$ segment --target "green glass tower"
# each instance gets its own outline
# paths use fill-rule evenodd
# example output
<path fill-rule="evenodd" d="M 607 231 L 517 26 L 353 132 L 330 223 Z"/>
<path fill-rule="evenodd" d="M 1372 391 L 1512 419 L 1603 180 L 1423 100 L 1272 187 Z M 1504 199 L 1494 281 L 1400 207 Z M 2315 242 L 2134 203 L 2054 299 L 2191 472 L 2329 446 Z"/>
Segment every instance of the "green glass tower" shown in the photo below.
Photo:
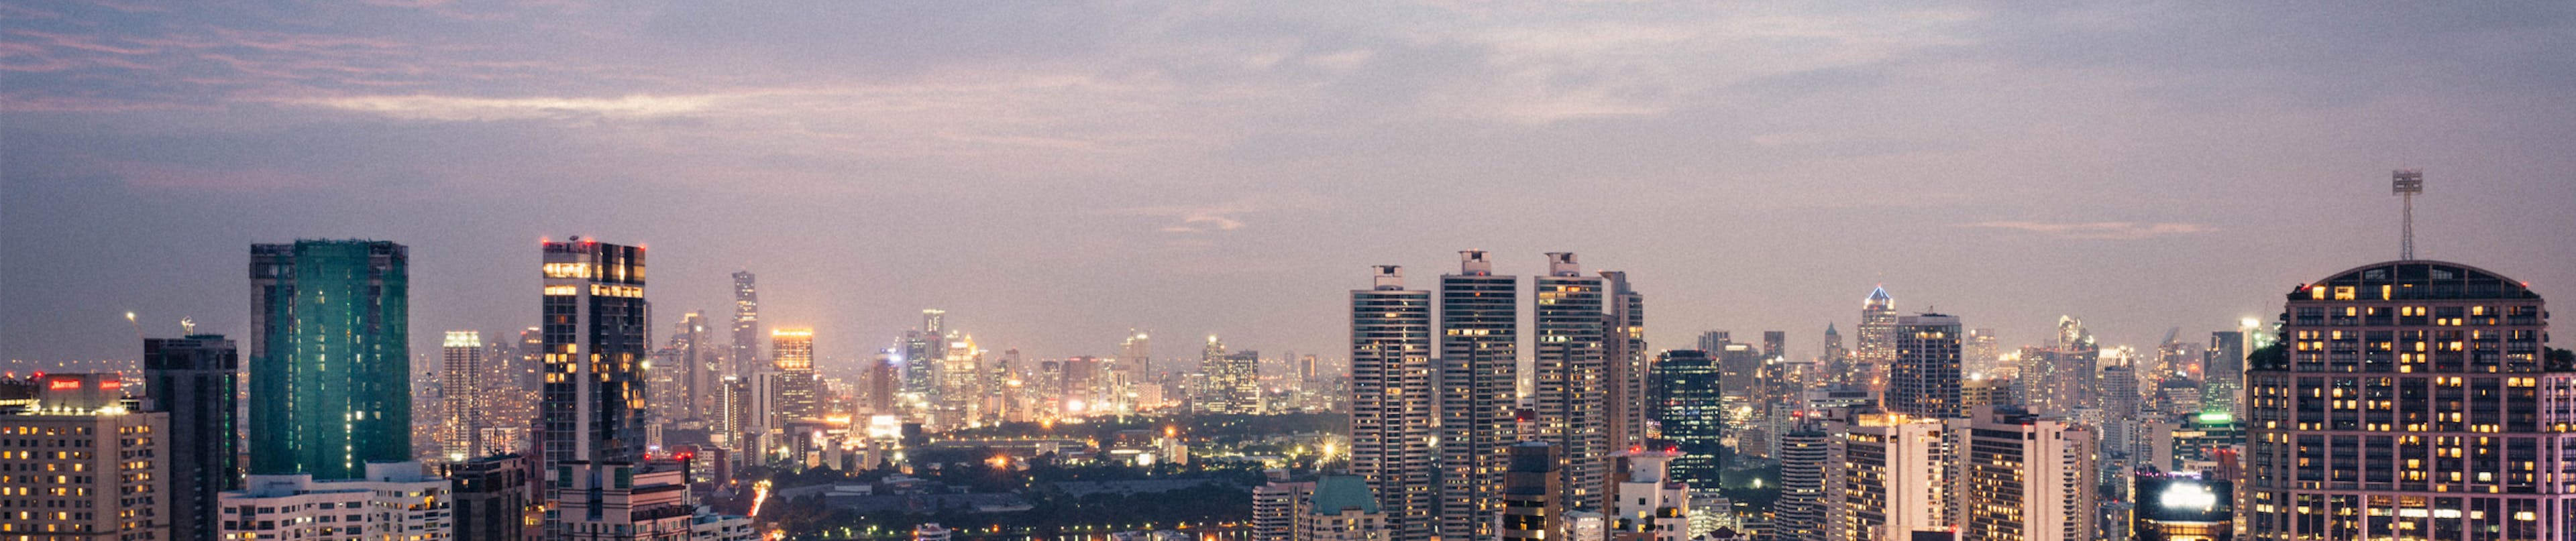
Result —
<path fill-rule="evenodd" d="M 362 478 L 366 462 L 410 461 L 411 407 L 407 322 L 407 247 L 392 242 L 359 240 L 300 240 L 292 244 L 254 244 L 251 249 L 250 270 L 254 310 L 249 369 L 248 469 L 251 474 L 311 473 L 317 480 Z"/>

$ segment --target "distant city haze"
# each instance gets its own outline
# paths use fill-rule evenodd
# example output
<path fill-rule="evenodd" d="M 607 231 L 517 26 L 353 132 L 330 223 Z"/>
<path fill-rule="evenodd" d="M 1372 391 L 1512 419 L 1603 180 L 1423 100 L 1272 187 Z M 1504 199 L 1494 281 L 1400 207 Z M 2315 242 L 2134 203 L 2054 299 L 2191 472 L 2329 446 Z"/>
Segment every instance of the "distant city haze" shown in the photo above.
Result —
<path fill-rule="evenodd" d="M 251 244 L 367 238 L 409 247 L 410 354 L 435 356 L 444 329 L 508 337 L 538 321 L 540 240 L 577 236 L 646 247 L 655 345 L 687 311 L 728 323 L 734 271 L 758 273 L 764 326 L 813 329 L 818 368 L 846 373 L 935 308 L 984 347 L 1039 358 L 1115 354 L 1131 328 L 1154 334 L 1159 367 L 1192 360 L 1209 333 L 1238 349 L 1348 356 L 1348 290 L 1369 288 L 1371 264 L 1403 264 L 1420 285 L 1457 270 L 1456 250 L 1489 250 L 1498 275 L 1543 275 L 1545 252 L 1576 252 L 1587 270 L 1622 270 L 1644 301 L 1649 349 L 1689 348 L 1703 330 L 1786 331 L 1792 358 L 1814 357 L 1828 322 L 1850 334 L 1864 296 L 1883 283 L 1902 314 L 1936 310 L 1998 334 L 2005 349 L 2051 341 L 2058 316 L 2077 316 L 2105 345 L 2152 349 L 2171 327 L 2189 344 L 2249 317 L 2273 321 L 2293 286 L 2398 255 L 2399 201 L 2388 193 L 2391 169 L 2423 168 L 2426 188 L 2416 202 L 2418 257 L 2478 265 L 2558 298 L 2576 289 L 2576 4 L 1913 6 L 1700 3 L 1541 5 L 1351 2 L 1228 5 L 860 3 L 812 5 L 421 5 L 0 5 L 0 356 L 16 371 L 141 357 L 141 335 L 178 337 L 180 319 L 248 343 Z"/>

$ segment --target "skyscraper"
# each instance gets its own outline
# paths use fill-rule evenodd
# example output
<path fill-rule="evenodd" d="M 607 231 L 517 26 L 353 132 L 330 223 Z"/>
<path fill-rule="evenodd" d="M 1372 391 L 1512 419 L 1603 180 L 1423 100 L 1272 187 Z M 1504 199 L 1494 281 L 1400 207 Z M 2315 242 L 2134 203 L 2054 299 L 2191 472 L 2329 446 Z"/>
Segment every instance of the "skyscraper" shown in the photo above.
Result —
<path fill-rule="evenodd" d="M 782 329 L 772 330 L 773 382 L 771 388 L 779 395 L 771 400 L 777 409 L 768 413 L 774 417 L 772 426 L 783 426 L 788 421 L 818 417 L 820 413 L 819 382 L 813 368 L 814 354 L 813 331 L 809 329 Z"/>
<path fill-rule="evenodd" d="M 1843 541 L 1862 541 L 1906 538 L 1913 532 L 1947 529 L 1947 458 L 1942 421 L 1897 414 L 1852 414 L 1839 410 L 1832 422 L 1827 423 L 1827 466 L 1821 498 L 1825 508 L 1824 539 Z"/>
<path fill-rule="evenodd" d="M 641 366 L 648 354 L 648 304 L 645 299 L 645 253 L 643 248 L 602 243 L 576 236 L 565 242 L 543 243 L 542 343 L 545 380 L 541 405 L 540 440 L 544 450 L 545 472 L 564 462 L 630 463 L 640 459 L 645 449 L 646 393 Z M 737 273 L 737 285 L 748 285 L 748 273 Z"/>
<path fill-rule="evenodd" d="M 1517 276 L 1494 275 L 1485 251 L 1461 251 L 1461 272 L 1440 277 L 1440 430 L 1442 478 L 1440 532 L 1444 537 L 1459 536 L 1472 539 L 1490 539 L 1494 514 L 1500 512 L 1501 473 L 1507 445 L 1514 442 L 1518 368 Z"/>
<path fill-rule="evenodd" d="M 484 346 L 477 331 L 446 331 L 442 345 L 443 365 L 440 373 L 441 457 L 450 462 L 460 462 L 483 453 L 476 442 L 479 426 L 477 417 L 481 388 L 478 376 L 482 374 Z"/>
<path fill-rule="evenodd" d="M 708 417 L 712 408 L 714 377 L 725 372 L 714 362 L 716 356 L 708 353 L 707 328 L 706 319 L 700 312 L 692 311 L 685 314 L 675 326 L 671 344 L 674 351 L 674 365 L 666 367 L 657 365 L 655 369 L 665 369 L 677 372 L 680 382 L 676 390 L 678 395 L 663 401 L 664 407 L 676 410 L 669 417 L 677 419 L 702 419 Z"/>
<path fill-rule="evenodd" d="M 758 316 L 758 298 L 756 286 L 756 276 L 747 269 L 733 273 L 735 307 L 732 330 L 732 351 L 730 357 L 734 375 L 748 377 L 757 369 L 757 360 L 762 358 L 760 348 L 762 339 L 761 326 Z"/>
<path fill-rule="evenodd" d="M 1527 441 L 1508 447 L 1502 490 L 1503 506 L 1499 530 L 1500 538 L 1506 541 L 1543 541 L 1567 538 L 1566 508 L 1559 499 L 1565 491 L 1561 486 L 1563 480 L 1561 455 L 1553 445 L 1543 441 Z"/>
<path fill-rule="evenodd" d="M 2217 331 L 2212 333 L 2210 345 L 2204 352 L 2204 382 L 2202 386 L 2202 411 L 2209 413 L 2227 413 L 2236 418 L 2244 418 L 2241 399 L 2244 391 L 2246 360 L 2246 334 L 2241 331 Z"/>
<path fill-rule="evenodd" d="M 1892 330 L 1897 355 L 1889 366 L 1889 386 L 1884 403 L 1890 411 L 1921 417 L 1939 419 L 1961 416 L 1961 323 L 1957 317 L 1938 314 L 1901 316 Z"/>
<path fill-rule="evenodd" d="M 2018 393 L 2030 412 L 2046 416 L 2063 416 L 2077 409 L 2093 406 L 2092 394 L 2100 350 L 2079 320 L 2066 315 L 2061 319 L 2055 343 L 2046 347 L 2025 347 L 2021 354 L 2021 366 L 2015 381 L 2020 388 Z"/>
<path fill-rule="evenodd" d="M 1131 329 L 1130 334 L 1121 341 L 1117 363 L 1117 371 L 1124 375 L 1123 380 L 1132 384 L 1137 384 L 1153 381 L 1155 372 L 1152 367 L 1150 340 L 1148 333 Z"/>
<path fill-rule="evenodd" d="M 2548 349 L 2545 300 L 2522 282 L 2467 265 L 2423 259 L 2364 264 L 2289 291 L 2282 315 L 2280 344 L 2253 353 L 2248 363 L 2245 470 L 2239 521 L 2256 540 L 2420 537 L 2444 539 L 2576 539 L 2576 464 L 2564 454 L 2575 448 L 2576 356 Z"/>
<path fill-rule="evenodd" d="M 1951 440 L 1958 442 L 1960 454 L 1953 462 L 1951 506 L 1961 541 L 2083 541 L 2093 539 L 2098 524 L 2095 457 L 2097 436 L 2085 426 L 2029 415 L 2014 409 L 1988 406 L 1973 409 L 1969 419 L 1952 421 Z"/>
<path fill-rule="evenodd" d="M 1405 289 L 1400 266 L 1377 266 L 1372 289 L 1352 290 L 1352 446 L 1351 471 L 1365 478 L 1388 518 L 1395 539 L 1424 539 L 1430 536 L 1434 488 L 1432 467 L 1435 450 L 1431 443 L 1432 300 L 1430 291 Z"/>
<path fill-rule="evenodd" d="M 238 463 L 239 429 L 237 418 L 239 361 L 235 344 L 221 335 L 201 334 L 179 339 L 146 339 L 143 363 L 149 397 L 144 411 L 167 413 L 169 426 L 163 437 L 168 454 L 159 458 L 168 465 L 168 521 L 175 541 L 212 541 L 222 513 L 218 506 L 220 492 L 237 488 L 241 473 Z"/>
<path fill-rule="evenodd" d="M 1856 381 L 1853 377 L 1853 357 L 1841 335 L 1833 324 L 1829 323 L 1824 333 L 1823 349 L 1817 360 L 1817 367 L 1825 373 L 1825 378 L 1820 378 L 1826 385 L 1854 385 Z"/>
<path fill-rule="evenodd" d="M 1885 374 L 1898 355 L 1895 343 L 1898 316 L 1891 295 L 1881 286 L 1874 289 L 1865 300 L 1857 330 L 1853 384 L 1869 387 L 1874 396 L 1883 396 L 1886 390 Z"/>
<path fill-rule="evenodd" d="M 1826 513 L 1822 502 L 1830 450 L 1830 438 L 1819 423 L 1801 417 L 1781 438 L 1779 457 L 1781 491 L 1774 509 L 1775 538 L 1790 541 L 1810 541 L 1822 538 Z"/>
<path fill-rule="evenodd" d="M 1608 449 L 1624 449 L 1645 444 L 1648 433 L 1646 421 L 1650 410 L 1646 393 L 1649 359 L 1644 338 L 1644 314 L 1642 296 L 1631 288 L 1624 271 L 1601 271 L 1606 290 L 1603 349 L 1606 428 L 1604 437 Z M 1770 344 L 1770 350 L 1776 351 L 1778 344 Z"/>
<path fill-rule="evenodd" d="M 1549 274 L 1535 279 L 1534 401 L 1540 439 L 1557 444 L 1567 465 L 1562 469 L 1564 497 L 1559 500 L 1573 509 L 1601 509 L 1606 477 L 1607 439 L 1606 383 L 1604 379 L 1604 283 L 1600 276 L 1584 276 L 1573 253 L 1549 253 Z"/>
<path fill-rule="evenodd" d="M 1987 378 L 2008 377 L 2007 373 L 1998 366 L 2001 352 L 1999 338 L 1993 329 L 1967 329 L 1962 345 L 1962 369 L 1972 377 Z"/>
<path fill-rule="evenodd" d="M 253 302 L 248 431 L 259 436 L 249 439 L 250 474 L 310 473 L 317 479 L 341 479 L 362 476 L 364 463 L 410 460 L 412 415 L 408 344 L 407 247 L 391 242 L 356 240 L 301 240 L 291 244 L 254 244 L 249 262 Z"/>
<path fill-rule="evenodd" d="M 1670 476 L 1680 482 L 1705 489 L 1713 489 L 1719 487 L 1721 462 L 1725 449 L 1723 439 L 1724 404 L 1719 389 L 1719 369 L 1707 352 L 1695 350 L 1670 350 L 1663 353 L 1652 369 L 1655 393 L 1652 402 L 1657 408 L 1657 421 L 1663 437 L 1678 446 L 1683 455 L 1673 460 L 1670 466 Z"/>

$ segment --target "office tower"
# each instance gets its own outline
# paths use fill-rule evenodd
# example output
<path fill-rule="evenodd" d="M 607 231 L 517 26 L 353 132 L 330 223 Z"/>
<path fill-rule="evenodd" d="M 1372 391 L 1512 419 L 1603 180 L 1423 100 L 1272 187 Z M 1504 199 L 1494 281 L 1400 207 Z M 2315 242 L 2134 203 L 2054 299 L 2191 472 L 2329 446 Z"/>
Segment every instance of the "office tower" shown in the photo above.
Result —
<path fill-rule="evenodd" d="M 760 348 L 762 339 L 761 326 L 758 315 L 758 300 L 755 275 L 746 269 L 733 274 L 735 307 L 732 331 L 731 374 L 747 377 L 757 370 L 758 360 L 762 358 Z"/>
<path fill-rule="evenodd" d="M 772 348 L 773 370 L 769 375 L 776 380 L 771 387 L 778 394 L 772 399 L 775 409 L 767 412 L 774 420 L 772 426 L 781 426 L 788 421 L 820 417 L 819 381 L 814 372 L 813 330 L 809 329 L 781 329 L 772 330 Z"/>
<path fill-rule="evenodd" d="M 1388 523 L 1388 514 L 1384 512 L 1364 479 L 1358 476 L 1328 475 L 1320 477 L 1298 516 L 1298 524 L 1290 540 L 1297 541 L 1378 541 L 1388 539 L 1393 530 Z"/>
<path fill-rule="evenodd" d="M 2239 516 L 2254 539 L 2351 539 L 2413 536 L 2453 539 L 2576 539 L 2576 464 L 2564 454 L 2576 446 L 2571 415 L 2576 402 L 2576 356 L 2548 348 L 2546 302 L 2523 282 L 2470 266 L 2440 261 L 2406 260 L 2369 264 L 2332 275 L 2288 293 L 2279 330 L 2282 344 L 2252 353 L 2248 362 L 2245 470 Z"/>
<path fill-rule="evenodd" d="M 876 415 L 893 415 L 896 411 L 896 397 L 899 377 L 894 362 L 895 354 L 891 351 L 878 353 L 871 362 L 862 382 L 865 386 L 864 397 L 868 406 L 868 413 Z"/>
<path fill-rule="evenodd" d="M 1229 414 L 1260 414 L 1261 390 L 1258 377 L 1258 352 L 1252 351 L 1230 352 L 1212 335 L 1199 368 L 1205 379 L 1192 398 L 1194 410 L 1208 413 Z"/>
<path fill-rule="evenodd" d="M 1500 478 L 1506 446 L 1517 440 L 1513 411 L 1517 404 L 1518 355 L 1517 276 L 1495 275 L 1485 251 L 1461 251 L 1461 272 L 1440 277 L 1439 344 L 1441 375 L 1439 385 L 1441 459 L 1440 532 L 1444 538 L 1492 539 L 1493 518 L 1500 510 Z"/>
<path fill-rule="evenodd" d="M 1690 485 L 1666 477 L 1666 465 L 1682 454 L 1677 448 L 1634 449 L 1614 455 L 1614 461 L 1618 463 L 1605 526 L 1610 541 L 1683 541 L 1689 534 L 1690 502 Z"/>
<path fill-rule="evenodd" d="M 1386 513 L 1395 539 L 1426 539 L 1432 534 L 1433 494 L 1432 402 L 1432 300 L 1430 291 L 1405 289 L 1400 266 L 1377 266 L 1371 289 L 1351 291 L 1352 429 L 1351 472 L 1364 477 Z"/>
<path fill-rule="evenodd" d="M 1656 394 L 1652 401 L 1657 407 L 1657 421 L 1664 439 L 1671 441 L 1683 454 L 1671 462 L 1670 475 L 1675 480 L 1705 489 L 1719 488 L 1719 476 L 1725 451 L 1722 421 L 1725 413 L 1721 395 L 1718 391 L 1720 374 L 1707 352 L 1692 350 L 1670 350 L 1662 353 L 1653 370 Z"/>
<path fill-rule="evenodd" d="M 481 383 L 476 376 L 482 374 L 484 346 L 477 331 L 446 331 L 442 345 L 443 362 L 439 385 L 441 414 L 440 456 L 448 462 L 458 462 L 482 453 L 476 442 L 479 427 L 476 417 L 480 404 Z"/>
<path fill-rule="evenodd" d="M 919 394 L 925 403 L 937 404 L 940 397 L 939 367 L 945 360 L 945 338 L 939 335 L 918 330 L 908 330 L 900 342 L 898 362 L 903 380 L 902 390 L 906 393 Z"/>
<path fill-rule="evenodd" d="M 648 304 L 645 299 L 645 253 L 643 248 L 602 243 L 576 236 L 565 242 L 543 243 L 542 331 L 545 378 L 539 439 L 544 451 L 544 471 L 554 471 L 558 462 L 627 463 L 640 459 L 645 449 L 646 400 L 641 363 L 648 354 Z M 737 273 L 737 287 L 747 285 L 748 273 Z"/>
<path fill-rule="evenodd" d="M 1856 339 L 1854 377 L 1859 379 L 1854 383 L 1865 385 L 1876 395 L 1883 395 L 1886 391 L 1885 372 L 1897 356 L 1895 335 L 1898 316 L 1891 296 L 1881 286 L 1874 289 L 1864 302 Z"/>
<path fill-rule="evenodd" d="M 1712 330 L 1701 333 L 1697 340 L 1698 350 L 1712 352 L 1721 350 L 1726 345 L 1732 343 L 1730 331 L 1724 330 Z"/>
<path fill-rule="evenodd" d="M 250 270 L 254 306 L 249 371 L 249 441 L 250 472 L 261 474 L 309 473 L 320 480 L 361 476 L 364 463 L 408 460 L 411 456 L 412 413 L 407 324 L 407 248 L 391 242 L 354 240 L 301 240 L 291 244 L 256 244 L 251 247 Z"/>
<path fill-rule="evenodd" d="M 1151 381 L 1155 372 L 1152 366 L 1150 340 L 1148 333 L 1131 329 L 1130 335 L 1122 339 L 1117 362 L 1121 372 L 1126 373 L 1126 381 L 1141 382 Z"/>
<path fill-rule="evenodd" d="M 1827 375 L 1822 383 L 1826 385 L 1855 385 L 1852 354 L 1846 347 L 1842 336 L 1833 324 L 1829 323 L 1824 335 L 1823 349 L 1817 360 L 1818 367 Z"/>
<path fill-rule="evenodd" d="M 1806 541 L 1822 539 L 1826 513 L 1823 504 L 1825 474 L 1830 456 L 1830 436 L 1818 422 L 1802 418 L 1782 435 L 1779 454 L 1781 490 L 1774 507 L 1775 540 Z"/>
<path fill-rule="evenodd" d="M 1649 360 L 1643 335 L 1644 314 L 1641 295 L 1631 289 L 1625 271 L 1600 271 L 1606 289 L 1603 350 L 1606 427 L 1604 439 L 1607 449 L 1622 449 L 1645 444 L 1648 435 L 1647 424 L 1650 409 L 1646 388 L 1649 378 Z"/>
<path fill-rule="evenodd" d="M 936 377 L 938 383 L 935 403 L 939 408 L 936 419 L 940 427 L 965 427 L 974 416 L 984 394 L 979 370 L 983 364 L 984 353 L 970 334 L 952 333 L 944 338 L 943 357 L 937 363 Z"/>
<path fill-rule="evenodd" d="M 451 485 L 447 479 L 426 474 L 421 462 L 365 463 L 362 477 L 342 480 L 318 480 L 310 474 L 250 475 L 244 489 L 222 493 L 221 505 L 228 511 L 220 531 L 222 539 L 383 539 L 387 538 L 431 540 L 451 538 L 453 524 L 448 517 L 452 502 L 447 496 Z"/>
<path fill-rule="evenodd" d="M 713 376 L 724 372 L 705 351 L 706 318 L 699 312 L 693 311 L 685 314 L 675 326 L 668 348 L 671 352 L 668 364 L 655 364 L 654 370 L 671 372 L 677 383 L 660 403 L 671 410 L 665 417 L 673 419 L 703 419 L 711 409 Z"/>
<path fill-rule="evenodd" d="M 2093 392 L 2095 407 L 2105 412 L 2107 419 L 2134 419 L 2138 417 L 2140 393 L 2139 381 L 2135 367 L 2123 359 L 2120 363 L 2102 367 L 2098 372 L 2097 385 Z"/>
<path fill-rule="evenodd" d="M 1889 385 L 1884 404 L 1889 411 L 1920 417 L 1936 419 L 1958 417 L 1965 413 L 1961 408 L 1961 323 L 1957 317 L 1938 314 L 1901 316 L 1892 330 L 1897 354 L 1889 366 Z"/>
<path fill-rule="evenodd" d="M 1314 490 L 1316 483 L 1312 481 L 1291 482 L 1274 480 L 1252 490 L 1253 499 L 1252 528 L 1253 539 L 1276 540 L 1286 540 L 1295 539 L 1298 525 Z"/>
<path fill-rule="evenodd" d="M 451 484 L 453 538 L 458 541 L 536 541 L 542 534 L 543 504 L 536 497 L 536 465 L 533 457 L 517 454 L 496 454 L 445 466 L 444 476 Z"/>
<path fill-rule="evenodd" d="M 1540 439 L 1557 444 L 1567 464 L 1561 471 L 1565 496 L 1560 500 L 1571 509 L 1601 509 L 1605 485 L 1607 448 L 1604 368 L 1603 279 L 1597 276 L 1583 276 L 1573 253 L 1549 253 L 1549 274 L 1535 280 L 1534 400 Z"/>
<path fill-rule="evenodd" d="M 1785 348 L 1786 340 L 1785 331 L 1763 331 L 1762 336 L 1763 356 L 1771 358 L 1785 358 L 1787 354 Z"/>
<path fill-rule="evenodd" d="M 1999 364 L 2001 351 L 1999 339 L 1991 328 L 1968 329 L 1962 342 L 1962 361 L 1963 369 L 1969 376 L 1987 378 L 2010 377 L 2009 370 L 2002 370 Z"/>
<path fill-rule="evenodd" d="M 1964 412 L 1976 406 L 1985 405 L 2007 405 L 2018 406 L 2019 404 L 2012 395 L 2012 380 L 1983 379 L 1962 382 L 1960 389 L 1960 411 Z"/>
<path fill-rule="evenodd" d="M 1825 508 L 1824 539 L 1855 541 L 1908 538 L 1912 532 L 1946 530 L 1952 522 L 1947 520 L 1947 457 L 1942 420 L 1911 417 L 1900 413 L 1854 413 L 1841 409 L 1826 423 L 1828 459 L 1821 499 Z"/>
<path fill-rule="evenodd" d="M 726 375 L 718 382 L 718 389 L 721 395 L 718 399 L 720 410 L 713 425 L 716 432 L 728 438 L 727 448 L 739 452 L 754 449 L 748 445 L 756 439 L 751 435 L 755 430 L 754 418 L 759 417 L 752 409 L 753 404 L 749 380 L 736 375 Z"/>
<path fill-rule="evenodd" d="M 1968 419 L 1954 421 L 1951 435 L 1960 451 L 1953 470 L 1952 508 L 1961 541 L 2082 541 L 2092 539 L 2096 531 L 2096 436 L 2085 426 L 2041 418 L 2008 408 L 1982 407 L 1974 409 Z"/>
<path fill-rule="evenodd" d="M 1760 376 L 1763 366 L 1763 358 L 1755 345 L 1739 343 L 1729 343 L 1707 353 L 1715 357 L 1720 375 L 1720 390 L 1727 397 L 1737 402 L 1749 404 L 1755 399 L 1757 388 L 1761 385 Z"/>
<path fill-rule="evenodd" d="M 236 487 L 240 474 L 237 455 L 240 443 L 237 418 L 239 366 L 236 344 L 220 335 L 200 334 L 178 339 L 145 339 L 143 365 L 148 397 L 142 410 L 168 414 L 168 427 L 162 438 L 167 442 L 169 453 L 162 457 L 168 468 L 167 524 L 173 527 L 171 539 L 179 541 L 212 541 L 220 510 L 216 505 L 219 493 Z"/>
<path fill-rule="evenodd" d="M 10 539 L 113 541 L 172 539 L 173 530 L 199 530 L 196 524 L 180 525 L 165 521 L 163 510 L 188 499 L 186 495 L 166 500 L 158 497 L 170 493 L 171 462 L 196 453 L 170 453 L 168 431 L 172 413 L 156 412 L 128 413 L 133 405 L 123 397 L 123 382 L 116 373 L 42 374 L 32 378 L 0 381 L 0 431 L 0 457 L 10 457 L 7 475 L 0 475 L 0 491 L 12 512 L 0 512 L 0 534 Z M 191 537 L 205 537 L 205 532 L 191 531 Z M 188 511 L 173 511 L 176 516 L 190 516 Z"/>
<path fill-rule="evenodd" d="M 1500 538 L 1506 541 L 1541 541 L 1567 539 L 1566 508 L 1560 499 L 1563 493 L 1562 457 L 1554 445 L 1543 441 L 1526 441 L 1508 447 L 1502 490 L 1503 507 L 1499 528 Z"/>
<path fill-rule="evenodd" d="M 2241 418 L 2244 412 L 2242 399 L 2245 381 L 2246 355 L 2246 333 L 2241 331 L 2214 331 L 2212 335 L 2210 345 L 2204 352 L 2204 378 L 2201 403 L 2203 412 L 2222 412 Z"/>
<path fill-rule="evenodd" d="M 2141 472 L 2135 475 L 2133 482 L 2137 495 L 2132 539 L 2139 541 L 2229 541 L 2233 539 L 2234 515 L 2232 483 L 2226 479 L 2206 477 L 2197 472 L 2179 473 Z"/>
<path fill-rule="evenodd" d="M 2031 413 L 2048 416 L 2065 416 L 2077 409 L 2095 406 L 2092 392 L 2100 358 L 2100 349 L 2080 321 L 2070 316 L 2061 316 L 2055 343 L 2046 347 L 2024 347 L 2021 356 L 2022 365 L 2016 378 L 2020 396 Z"/>

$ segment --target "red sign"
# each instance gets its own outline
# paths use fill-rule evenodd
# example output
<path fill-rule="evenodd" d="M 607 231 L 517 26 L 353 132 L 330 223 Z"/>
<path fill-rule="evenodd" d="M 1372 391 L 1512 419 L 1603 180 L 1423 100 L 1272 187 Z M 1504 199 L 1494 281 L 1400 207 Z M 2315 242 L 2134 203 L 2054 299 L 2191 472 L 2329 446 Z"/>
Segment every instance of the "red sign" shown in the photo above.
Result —
<path fill-rule="evenodd" d="M 49 380 L 48 387 L 49 390 L 72 390 L 81 388 L 81 381 L 73 379 Z"/>

